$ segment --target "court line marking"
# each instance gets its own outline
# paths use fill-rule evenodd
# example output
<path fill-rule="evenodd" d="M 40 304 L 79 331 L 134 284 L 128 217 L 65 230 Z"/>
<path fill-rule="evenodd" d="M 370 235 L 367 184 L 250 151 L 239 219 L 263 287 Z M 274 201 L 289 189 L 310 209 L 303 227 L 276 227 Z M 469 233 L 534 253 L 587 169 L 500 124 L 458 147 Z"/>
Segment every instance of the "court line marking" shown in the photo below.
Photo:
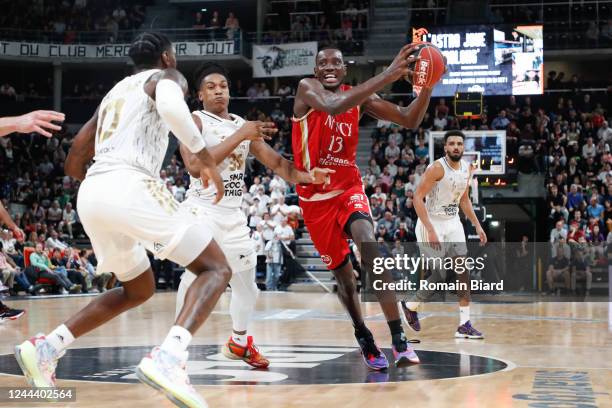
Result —
<path fill-rule="evenodd" d="M 578 318 L 555 316 L 536 316 L 522 315 L 486 314 L 471 313 L 471 316 L 480 318 L 489 319 L 511 320 L 522 321 L 553 321 L 564 322 L 587 323 L 607 323 L 607 319 L 600 319 Z M 314 316 L 305 315 L 295 320 L 337 320 L 348 321 L 350 320 L 345 313 L 330 313 L 326 315 L 322 313 Z M 419 320 L 424 320 L 431 317 L 453 317 L 458 314 L 455 312 L 429 312 L 419 314 Z M 378 313 L 371 315 L 366 315 L 363 319 L 370 321 L 384 320 L 384 313 Z"/>
<path fill-rule="evenodd" d="M 442 380 L 457 380 L 496 374 L 501 372 L 514 370 L 518 367 L 523 368 L 510 361 L 500 358 L 479 354 L 466 354 L 461 352 L 445 351 L 427 349 L 415 348 L 415 351 L 424 351 L 457 354 L 468 357 L 472 356 L 497 360 L 506 364 L 506 368 L 489 373 L 477 374 L 459 377 L 403 381 L 390 381 L 379 383 L 351 383 L 329 384 L 251 384 L 231 385 L 234 386 L 253 387 L 257 386 L 274 387 L 301 386 L 365 386 L 378 386 L 386 384 L 407 384 L 419 382 Z M 140 381 L 134 382 L 96 381 L 92 380 L 60 379 L 58 381 L 68 381 L 92 383 L 99 384 L 138 385 L 142 384 Z M 292 345 L 292 347 L 337 347 L 342 348 L 342 346 L 326 345 Z M 196 386 L 210 388 L 210 387 L 231 386 L 228 384 L 193 384 Z M 147 347 L 145 346 L 108 346 L 106 347 L 85 347 L 77 349 L 92 349 L 123 347 Z M 4 375 L 23 378 L 25 376 L 8 373 L 0 372 L 0 376 Z M 202 346 L 218 346 L 218 344 L 195 344 Z M 270 345 L 260 345 L 260 347 L 275 347 Z M 12 355 L 11 352 L 6 354 L 0 354 L 0 356 Z M 418 367 L 418 363 L 409 367 Z"/>

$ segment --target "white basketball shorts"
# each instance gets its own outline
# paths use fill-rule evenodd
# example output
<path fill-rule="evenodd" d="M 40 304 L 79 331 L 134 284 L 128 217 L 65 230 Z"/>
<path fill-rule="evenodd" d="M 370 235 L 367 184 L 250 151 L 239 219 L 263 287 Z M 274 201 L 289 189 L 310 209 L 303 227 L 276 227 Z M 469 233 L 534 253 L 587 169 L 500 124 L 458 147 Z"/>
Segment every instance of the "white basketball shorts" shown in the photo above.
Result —
<path fill-rule="evenodd" d="M 250 237 L 250 229 L 247 225 L 247 219 L 243 212 L 239 209 L 229 209 L 217 207 L 213 204 L 206 203 L 195 197 L 190 197 L 181 203 L 181 207 L 189 211 L 197 213 L 202 223 L 204 223 L 211 232 L 214 239 L 218 243 L 225 255 L 229 265 L 233 273 L 237 273 L 255 268 L 257 263 L 257 256 L 255 252 L 255 243 Z"/>
<path fill-rule="evenodd" d="M 120 281 L 129 281 L 143 273 L 150 265 L 145 249 L 150 250 L 158 259 L 168 259 L 181 265 L 189 265 L 208 245 L 213 238 L 210 230 L 193 211 L 181 207 L 160 179 L 156 179 L 136 170 L 122 169 L 87 177 L 82 183 L 78 193 L 77 210 L 84 228 L 91 241 L 97 259 L 99 272 L 114 272 Z"/>
<path fill-rule="evenodd" d="M 441 248 L 438 252 L 426 244 L 429 242 L 426 229 L 419 219 L 415 228 L 415 233 L 420 250 L 427 256 L 434 257 L 449 257 L 466 256 L 467 250 L 464 229 L 458 216 L 448 219 L 430 216 L 430 221 L 441 244 Z"/>

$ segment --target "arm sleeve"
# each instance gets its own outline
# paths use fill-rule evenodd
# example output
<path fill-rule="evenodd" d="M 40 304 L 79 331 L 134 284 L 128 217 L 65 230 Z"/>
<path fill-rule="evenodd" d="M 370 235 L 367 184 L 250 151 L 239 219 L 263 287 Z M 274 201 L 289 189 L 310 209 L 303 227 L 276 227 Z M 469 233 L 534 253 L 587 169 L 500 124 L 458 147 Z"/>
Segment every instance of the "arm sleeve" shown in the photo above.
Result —
<path fill-rule="evenodd" d="M 168 126 L 174 135 L 193 153 L 197 153 L 206 147 L 202 136 L 192 118 L 188 107 L 184 100 L 184 95 L 179 85 L 174 81 L 167 79 L 162 79 L 157 83 L 156 90 L 156 107 L 161 117 Z"/>

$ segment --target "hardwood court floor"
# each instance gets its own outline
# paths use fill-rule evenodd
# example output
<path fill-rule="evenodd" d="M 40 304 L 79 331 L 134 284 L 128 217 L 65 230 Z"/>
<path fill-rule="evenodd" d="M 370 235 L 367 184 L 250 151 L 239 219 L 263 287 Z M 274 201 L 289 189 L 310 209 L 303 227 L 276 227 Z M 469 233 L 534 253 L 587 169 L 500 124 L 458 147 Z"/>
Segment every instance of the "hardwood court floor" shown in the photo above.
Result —
<path fill-rule="evenodd" d="M 240 367 L 248 385 L 196 385 L 211 407 L 459 407 L 524 407 L 539 400 L 553 407 L 565 402 L 587 406 L 612 407 L 612 347 L 612 304 L 605 303 L 473 304 L 471 310 L 473 324 L 486 335 L 486 340 L 457 340 L 453 338 L 458 318 L 457 305 L 449 303 L 427 304 L 423 312 L 422 331 L 417 334 L 406 328 L 407 336 L 422 340 L 415 348 L 424 356 L 439 356 L 427 364 L 402 369 L 402 382 L 384 382 L 386 377 L 359 377 L 364 371 L 362 362 L 350 365 L 333 362 L 355 361 L 355 343 L 351 327 L 334 295 L 314 293 L 261 293 L 251 332 L 260 345 L 305 346 L 301 363 L 289 363 L 278 354 L 276 371 L 287 372 L 291 385 L 268 385 L 249 380 L 250 370 Z M 107 370 L 116 368 L 115 356 L 129 360 L 128 367 L 138 362 L 148 347 L 160 343 L 173 321 L 175 293 L 159 293 L 143 306 L 125 314 L 99 329 L 77 340 L 72 348 L 73 364 L 60 359 L 59 386 L 77 388 L 77 401 L 72 403 L 9 404 L 0 402 L 0 407 L 64 406 L 75 407 L 163 407 L 172 406 L 160 395 L 140 383 L 103 382 L 84 381 L 62 380 L 66 374 L 90 365 Z M 15 345 L 36 332 L 48 332 L 89 301 L 89 297 L 64 297 L 9 302 L 14 307 L 26 308 L 29 312 L 19 320 L 0 325 L 0 354 L 11 354 Z M 209 320 L 194 338 L 193 345 L 219 345 L 226 341 L 231 327 L 228 311 L 229 291 L 224 296 Z M 377 304 L 367 304 L 362 308 L 380 347 L 389 348 L 390 336 Z M 0 387 L 25 386 L 24 378 L 1 373 L 10 372 L 14 364 L 11 356 L 0 356 Z M 145 346 L 141 349 L 109 350 L 102 352 L 77 349 L 116 347 L 121 346 Z M 498 363 L 508 365 L 504 370 L 482 375 L 473 375 Z M 204 371 L 215 357 L 204 353 L 197 368 Z M 479 366 L 468 355 L 495 358 Z M 229 362 L 227 366 L 215 367 L 230 376 L 232 367 L 243 363 Z M 336 351 L 335 355 L 319 365 L 320 356 Z M 347 378 L 358 378 L 358 383 L 342 384 Z M 268 373 L 255 373 L 255 378 L 265 378 Z M 454 378 L 434 379 L 445 373 Z"/>

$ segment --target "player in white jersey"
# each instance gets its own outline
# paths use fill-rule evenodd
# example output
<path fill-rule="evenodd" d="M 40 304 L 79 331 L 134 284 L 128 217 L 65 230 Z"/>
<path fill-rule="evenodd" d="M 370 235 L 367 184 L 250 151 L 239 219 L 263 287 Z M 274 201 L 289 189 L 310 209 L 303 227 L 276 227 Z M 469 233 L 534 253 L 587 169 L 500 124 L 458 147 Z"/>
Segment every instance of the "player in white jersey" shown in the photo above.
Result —
<path fill-rule="evenodd" d="M 222 180 L 184 101 L 187 85 L 185 78 L 176 69 L 176 59 L 173 46 L 165 36 L 155 33 L 141 33 L 130 47 L 129 54 L 138 72 L 120 81 L 104 98 L 95 114 L 77 134 L 65 165 L 66 174 L 83 181 L 79 191 L 77 205 L 82 223 L 91 241 L 98 260 L 98 272 L 114 272 L 123 285 L 94 298 L 87 306 L 46 336 L 38 335 L 16 347 L 15 355 L 29 383 L 36 387 L 55 387 L 55 366 L 65 350 L 75 339 L 96 328 L 120 314 L 145 302 L 155 291 L 154 277 L 145 249 L 150 251 L 157 257 L 186 265 L 198 276 L 187 292 L 185 304 L 163 343 L 144 358 L 136 368 L 137 377 L 145 383 L 161 391 L 179 407 L 206 407 L 206 403 L 190 384 L 185 368 L 188 346 L 194 333 L 208 317 L 231 279 L 231 270 L 220 247 L 212 238 L 210 230 L 192 212 L 181 207 L 162 183 L 159 172 L 168 143 L 169 129 L 196 155 L 202 164 L 200 175 L 206 184 L 210 180 L 222 189 Z M 93 157 L 95 162 L 84 175 L 86 167 Z M 221 200 L 224 192 L 220 189 L 215 201 Z"/>
<path fill-rule="evenodd" d="M 444 137 L 444 146 L 445 156 L 437 160 L 428 167 L 415 193 L 414 205 L 418 218 L 415 231 L 420 250 L 427 257 L 461 257 L 467 255 L 464 230 L 458 215 L 460 208 L 475 227 L 482 244 L 487 243 L 487 237 L 474 212 L 469 196 L 469 184 L 471 180 L 473 167 L 462 159 L 464 148 L 464 133 L 458 130 L 447 131 Z M 467 291 L 459 291 L 460 324 L 454 336 L 459 338 L 482 339 L 483 335 L 471 325 L 469 310 L 470 297 L 469 284 L 469 270 L 462 273 L 456 270 L 459 282 L 466 283 Z M 410 302 L 400 302 L 407 322 L 416 332 L 420 330 L 417 308 L 421 302 L 425 301 L 435 292 L 427 290 L 419 290 Z M 443 271 L 433 270 L 428 282 L 437 282 L 443 280 Z"/>
<path fill-rule="evenodd" d="M 205 187 L 193 175 L 199 172 L 199 160 L 182 144 L 180 150 L 187 168 L 192 175 L 190 187 L 187 193 L 187 198 L 181 205 L 187 208 L 195 208 L 202 213 L 214 236 L 224 252 L 232 269 L 230 311 L 234 331 L 223 348 L 224 355 L 229 358 L 244 361 L 254 367 L 265 368 L 270 363 L 255 347 L 252 336 L 247 336 L 247 326 L 251 319 L 259 291 L 255 282 L 257 258 L 254 243 L 251 239 L 246 217 L 241 209 L 246 159 L 250 152 L 263 164 L 288 181 L 294 183 L 323 183 L 328 175 L 333 172 L 328 169 L 315 169 L 312 174 L 296 170 L 291 162 L 285 159 L 260 138 L 249 138 L 247 134 L 236 131 L 257 122 L 246 122 L 238 116 L 229 113 L 228 108 L 230 96 L 228 74 L 219 64 L 206 63 L 198 71 L 196 82 L 199 98 L 203 105 L 203 110 L 193 112 L 194 121 L 201 130 L 204 139 L 221 172 L 224 181 L 225 193 L 223 198 L 216 206 L 212 203 L 216 193 L 215 186 Z M 177 296 L 177 314 L 183 304 L 186 292 L 196 277 L 190 270 L 186 270 L 182 277 Z M 274 123 L 259 123 L 265 133 L 271 135 L 276 132 Z"/>

